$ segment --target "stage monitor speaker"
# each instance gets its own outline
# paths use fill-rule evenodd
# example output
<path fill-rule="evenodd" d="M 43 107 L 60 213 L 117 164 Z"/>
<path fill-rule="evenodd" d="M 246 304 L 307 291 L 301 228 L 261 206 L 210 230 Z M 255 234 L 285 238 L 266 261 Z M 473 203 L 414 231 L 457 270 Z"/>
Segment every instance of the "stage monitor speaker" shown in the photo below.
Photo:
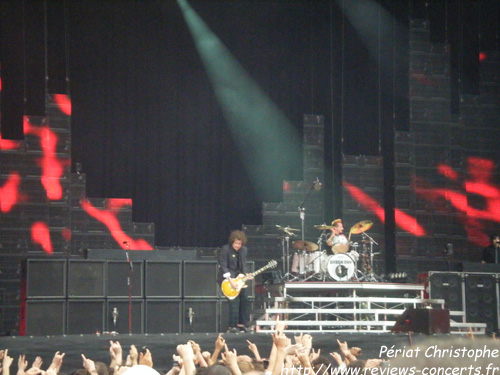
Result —
<path fill-rule="evenodd" d="M 433 272 L 429 272 L 429 294 L 431 299 L 445 299 L 445 308 L 451 311 L 464 311 L 464 301 L 463 296 L 464 292 L 463 285 L 463 274 L 458 272 Z"/>
<path fill-rule="evenodd" d="M 156 297 L 163 298 L 167 297 L 178 298 L 182 298 L 181 282 L 182 262 L 178 261 L 146 261 L 145 266 L 145 294 L 146 298 Z"/>
<path fill-rule="evenodd" d="M 66 298 L 66 260 L 60 259 L 29 259 L 27 262 L 26 272 L 27 298 Z"/>
<path fill-rule="evenodd" d="M 128 280 L 130 275 L 132 291 L 132 298 L 143 298 L 143 261 L 132 261 L 129 263 L 125 261 L 107 261 L 107 297 L 112 298 L 129 297 L 129 285 Z M 130 265 L 132 265 L 132 273 L 131 269 Z"/>
<path fill-rule="evenodd" d="M 202 300 L 186 299 L 183 302 L 183 333 L 211 333 L 218 332 L 218 326 L 217 322 L 219 313 L 218 305 L 220 300 L 216 299 L 210 300 L 206 299 Z"/>
<path fill-rule="evenodd" d="M 218 265 L 216 261 L 183 261 L 183 282 L 184 292 L 183 294 L 185 298 L 217 298 L 218 294 L 219 286 L 217 282 L 217 269 Z"/>
<path fill-rule="evenodd" d="M 104 331 L 105 323 L 105 300 L 99 300 L 83 299 L 73 300 L 69 299 L 67 305 L 67 334 L 92 334 L 101 333 Z"/>
<path fill-rule="evenodd" d="M 30 300 L 26 301 L 26 335 L 31 336 L 56 335 L 61 335 L 65 334 L 66 310 L 66 301 L 53 299 L 49 300 Z"/>
<path fill-rule="evenodd" d="M 145 333 L 149 334 L 162 333 L 181 333 L 182 329 L 182 323 L 181 319 L 182 315 L 182 303 L 180 299 L 161 300 L 157 299 L 150 300 L 146 300 L 146 310 L 145 329 Z"/>
<path fill-rule="evenodd" d="M 129 301 L 126 299 L 107 299 L 106 320 L 107 326 L 106 324 L 107 331 L 114 331 L 123 334 L 129 333 L 129 319 L 131 319 L 132 325 L 132 333 L 137 334 L 142 334 L 143 332 L 144 300 L 140 299 L 132 300 L 131 311 L 131 317 L 129 317 Z M 117 313 L 116 326 L 114 325 L 113 318 L 114 313 Z"/>
<path fill-rule="evenodd" d="M 448 309 L 423 309 L 407 308 L 397 320 L 391 330 L 393 332 L 411 332 L 428 334 L 443 333 L 450 333 L 450 314 Z"/>
<path fill-rule="evenodd" d="M 487 323 L 487 332 L 496 332 L 498 328 L 497 287 L 497 278 L 494 274 L 479 273 L 475 274 L 465 273 L 466 318 L 467 322 L 480 323 Z"/>
<path fill-rule="evenodd" d="M 105 261 L 77 260 L 69 260 L 68 265 L 68 297 L 101 298 L 105 297 Z"/>

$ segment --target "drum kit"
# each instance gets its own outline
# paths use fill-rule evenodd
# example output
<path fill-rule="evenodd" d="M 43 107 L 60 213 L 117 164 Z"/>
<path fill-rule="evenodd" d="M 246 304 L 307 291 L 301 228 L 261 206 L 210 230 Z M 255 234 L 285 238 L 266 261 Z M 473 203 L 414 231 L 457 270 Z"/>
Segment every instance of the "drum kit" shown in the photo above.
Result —
<path fill-rule="evenodd" d="M 295 251 L 290 255 L 290 238 L 301 230 L 288 227 L 275 226 L 284 234 L 280 237 L 283 251 L 283 280 L 288 281 L 356 281 L 375 282 L 384 280 L 373 272 L 373 259 L 378 253 L 373 252 L 373 246 L 378 245 L 373 238 L 366 233 L 373 225 L 373 221 L 365 220 L 352 225 L 349 234 L 348 243 L 338 243 L 332 246 L 331 250 L 325 244 L 333 227 L 325 224 L 313 226 L 314 228 L 321 231 L 316 243 L 303 240 L 298 240 L 291 242 L 291 246 Z M 350 240 L 352 234 L 361 236 L 361 245 Z M 289 266 L 291 259 L 291 268 Z"/>

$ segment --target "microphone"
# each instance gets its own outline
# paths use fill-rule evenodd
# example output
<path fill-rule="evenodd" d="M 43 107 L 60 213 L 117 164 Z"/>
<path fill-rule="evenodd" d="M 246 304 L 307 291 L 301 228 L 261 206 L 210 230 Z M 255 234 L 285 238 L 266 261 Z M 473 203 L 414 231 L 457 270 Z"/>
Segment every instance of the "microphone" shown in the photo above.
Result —
<path fill-rule="evenodd" d="M 129 254 L 128 251 L 130 248 L 130 247 L 127 241 L 123 241 L 123 243 L 126 247 L 126 255 L 127 263 L 129 263 L 130 269 L 133 273 L 133 264 L 130 260 Z"/>
<path fill-rule="evenodd" d="M 313 183 L 314 185 L 314 189 L 317 191 L 321 190 L 322 184 L 317 176 Z"/>

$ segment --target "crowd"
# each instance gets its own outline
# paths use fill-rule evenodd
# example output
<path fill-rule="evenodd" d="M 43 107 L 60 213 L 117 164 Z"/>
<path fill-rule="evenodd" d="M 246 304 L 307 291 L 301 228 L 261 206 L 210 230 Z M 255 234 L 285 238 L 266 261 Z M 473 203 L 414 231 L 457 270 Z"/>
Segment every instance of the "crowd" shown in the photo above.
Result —
<path fill-rule="evenodd" d="M 235 349 L 230 349 L 222 333 L 217 336 L 213 348 L 202 348 L 193 340 L 177 345 L 176 353 L 172 353 L 172 366 L 166 375 L 291 375 L 329 375 L 351 366 L 370 368 L 381 364 L 381 359 L 362 359 L 362 349 L 355 347 L 349 348 L 347 342 L 338 340 L 338 349 L 322 356 L 321 349 L 314 349 L 312 336 L 308 334 L 300 334 L 291 338 L 284 333 L 284 325 L 278 321 L 272 339 L 272 348 L 270 353 L 262 353 L 254 342 L 247 340 L 248 348 L 253 356 L 239 355 Z M 146 347 L 138 349 L 135 345 L 131 345 L 127 353 L 118 341 L 111 340 L 109 346 L 109 362 L 103 363 L 101 358 L 89 358 L 82 352 L 82 367 L 78 369 L 64 369 L 64 373 L 75 375 L 156 375 L 160 373 L 155 369 L 153 353 Z M 49 366 L 44 369 L 42 358 L 37 357 L 29 367 L 26 355 L 20 355 L 17 362 L 17 375 L 58 375 L 63 363 L 65 353 L 56 352 Z M 1 375 L 14 375 L 14 358 L 9 355 L 9 350 L 0 350 Z M 250 336 L 242 336 L 246 339 Z"/>
<path fill-rule="evenodd" d="M 337 339 L 337 345 L 333 351 L 322 355 L 320 349 L 314 349 L 312 335 L 302 333 L 291 338 L 285 334 L 283 324 L 278 321 L 274 332 L 271 336 L 272 344 L 270 352 L 264 357 L 256 344 L 247 339 L 248 348 L 252 355 L 238 355 L 236 349 L 230 349 L 222 334 L 218 334 L 211 352 L 203 349 L 193 340 L 177 345 L 175 353 L 171 353 L 173 365 L 164 375 L 314 375 L 362 374 L 364 375 L 389 374 L 391 363 L 386 359 L 363 358 L 362 348 L 356 347 L 349 347 L 348 343 Z M 139 350 L 135 345 L 131 345 L 126 354 L 119 341 L 110 340 L 109 345 L 109 365 L 94 358 L 87 358 L 85 353 L 81 353 L 82 365 L 79 369 L 64 369 L 64 374 L 79 375 L 160 375 L 154 365 L 154 356 L 148 348 L 144 347 Z M 49 366 L 44 370 L 42 357 L 36 357 L 30 367 L 25 354 L 20 355 L 17 362 L 17 375 L 58 375 L 63 364 L 65 353 L 56 352 Z M 9 350 L 0 350 L 1 375 L 14 375 L 14 358 L 9 355 Z M 400 360 L 398 366 L 406 366 L 418 362 L 416 358 L 395 358 Z M 459 363 L 460 358 L 453 358 L 451 364 Z M 474 342 L 474 337 L 469 335 L 468 342 Z M 498 347 L 498 340 L 494 338 L 495 347 Z M 500 358 L 495 357 L 490 367 Z M 439 363 L 444 363 L 442 357 Z M 243 336 L 245 340 L 250 336 Z M 406 353 L 413 352 L 408 349 Z M 424 358 L 427 362 L 430 358 Z"/>

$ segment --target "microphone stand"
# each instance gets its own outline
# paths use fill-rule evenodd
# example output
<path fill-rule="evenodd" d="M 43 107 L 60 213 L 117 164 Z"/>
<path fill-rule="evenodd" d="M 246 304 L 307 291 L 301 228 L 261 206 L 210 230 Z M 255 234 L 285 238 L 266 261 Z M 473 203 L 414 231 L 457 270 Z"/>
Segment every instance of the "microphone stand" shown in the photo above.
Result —
<path fill-rule="evenodd" d="M 133 264 L 130 259 L 129 254 L 129 250 L 130 246 L 126 240 L 125 242 L 123 242 L 126 247 L 126 254 L 127 262 L 129 265 L 129 270 L 127 279 L 128 291 L 128 315 L 129 320 L 128 322 L 129 334 L 132 334 L 132 282 L 133 268 Z"/>
<path fill-rule="evenodd" d="M 318 191 L 321 187 L 321 183 L 319 182 L 319 178 L 316 178 L 316 179 L 311 186 L 298 209 L 301 221 L 301 239 L 304 244 L 305 238 L 305 204 L 313 189 Z"/>

